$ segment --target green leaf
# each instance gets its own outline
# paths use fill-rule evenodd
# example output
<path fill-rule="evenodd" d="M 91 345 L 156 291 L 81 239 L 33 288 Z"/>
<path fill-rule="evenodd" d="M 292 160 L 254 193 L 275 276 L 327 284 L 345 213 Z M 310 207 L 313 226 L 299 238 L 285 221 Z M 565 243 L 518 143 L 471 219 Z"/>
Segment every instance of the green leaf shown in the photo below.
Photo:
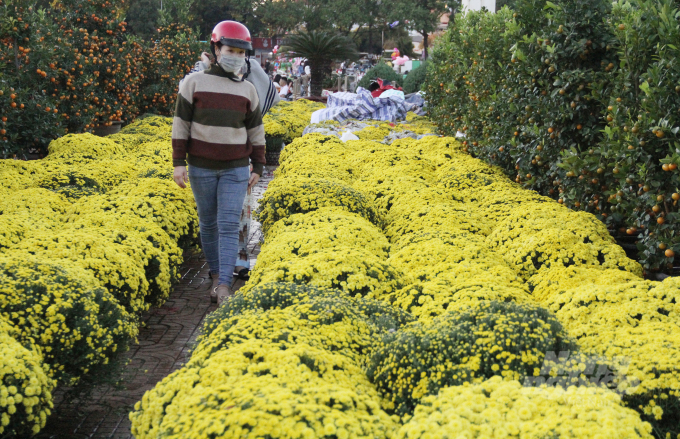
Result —
<path fill-rule="evenodd" d="M 639 87 L 645 94 L 649 96 L 651 95 L 650 90 L 649 82 L 645 81 Z"/>

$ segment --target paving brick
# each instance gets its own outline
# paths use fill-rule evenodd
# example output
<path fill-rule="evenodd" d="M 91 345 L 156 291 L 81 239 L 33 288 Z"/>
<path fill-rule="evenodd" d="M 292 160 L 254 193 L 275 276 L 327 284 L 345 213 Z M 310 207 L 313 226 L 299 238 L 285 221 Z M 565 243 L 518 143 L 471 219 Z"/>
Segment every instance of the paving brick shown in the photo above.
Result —
<path fill-rule="evenodd" d="M 168 375 L 182 366 L 188 359 L 204 317 L 217 307 L 209 302 L 209 290 L 211 283 L 205 258 L 201 252 L 187 252 L 184 256 L 184 262 L 180 270 L 181 278 L 163 306 L 150 310 L 142 316 L 138 343 L 122 356 L 129 361 L 122 373 L 122 389 L 102 385 L 94 389 L 87 400 L 68 402 L 63 399 L 65 389 L 56 389 L 54 396 L 55 406 L 45 428 L 36 438 L 43 439 L 133 439 L 130 431 L 131 425 L 128 416 L 135 403 L 141 399 L 144 393 Z M 258 255 L 262 235 L 258 223 L 253 220 L 248 247 L 252 259 Z M 266 168 L 265 174 L 253 191 L 255 200 L 259 199 L 273 177 L 271 168 Z M 244 282 L 237 282 L 233 287 L 240 288 Z"/>

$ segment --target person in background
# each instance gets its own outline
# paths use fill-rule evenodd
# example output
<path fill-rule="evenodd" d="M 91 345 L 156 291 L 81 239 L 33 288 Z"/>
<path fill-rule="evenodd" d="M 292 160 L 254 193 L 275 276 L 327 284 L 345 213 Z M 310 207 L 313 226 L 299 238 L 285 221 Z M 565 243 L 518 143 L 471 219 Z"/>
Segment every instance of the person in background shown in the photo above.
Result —
<path fill-rule="evenodd" d="M 302 95 L 311 96 L 311 90 L 310 86 L 311 78 L 311 71 L 309 59 L 304 62 L 304 75 L 302 78 L 302 83 L 304 91 Z"/>
<path fill-rule="evenodd" d="M 265 136 L 258 94 L 255 86 L 238 75 L 246 62 L 246 50 L 252 50 L 250 33 L 246 27 L 236 21 L 224 21 L 216 24 L 211 37 L 211 49 L 217 62 L 208 69 L 190 74 L 180 84 L 172 130 L 173 164 L 174 168 L 173 179 L 183 189 L 190 180 L 198 211 L 202 247 L 209 265 L 212 282 L 211 301 L 221 303 L 234 295 L 231 286 L 238 250 L 240 213 L 248 189 L 254 186 L 262 174 L 265 162 Z"/>
<path fill-rule="evenodd" d="M 276 88 L 276 90 L 277 94 L 280 93 L 281 87 L 280 81 L 282 77 L 280 74 L 276 74 L 273 80 L 273 83 Z"/>
<path fill-rule="evenodd" d="M 309 88 L 308 90 L 310 78 L 309 70 L 308 61 L 304 61 L 300 66 L 302 71 L 301 77 L 301 96 L 309 96 Z"/>
<path fill-rule="evenodd" d="M 271 64 L 269 60 L 266 60 L 264 66 L 264 70 L 267 75 L 269 75 L 271 70 Z"/>
<path fill-rule="evenodd" d="M 288 84 L 287 78 L 282 77 L 280 81 L 281 88 L 279 92 L 279 96 L 282 98 L 286 98 L 287 96 L 290 92 L 290 88 Z"/>

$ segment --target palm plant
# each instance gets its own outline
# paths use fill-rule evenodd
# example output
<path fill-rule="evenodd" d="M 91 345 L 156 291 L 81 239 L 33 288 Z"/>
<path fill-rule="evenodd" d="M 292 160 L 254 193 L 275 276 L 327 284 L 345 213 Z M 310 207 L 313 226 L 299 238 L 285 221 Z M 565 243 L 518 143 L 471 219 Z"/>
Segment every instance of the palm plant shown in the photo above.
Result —
<path fill-rule="evenodd" d="M 322 84 L 323 78 L 331 74 L 331 63 L 336 60 L 355 60 L 359 58 L 359 54 L 353 41 L 349 38 L 343 35 L 324 31 L 311 31 L 287 36 L 286 43 L 281 50 L 290 56 L 307 58 L 310 65 L 311 75 L 311 80 L 310 87 L 312 96 L 320 96 L 322 91 Z"/>

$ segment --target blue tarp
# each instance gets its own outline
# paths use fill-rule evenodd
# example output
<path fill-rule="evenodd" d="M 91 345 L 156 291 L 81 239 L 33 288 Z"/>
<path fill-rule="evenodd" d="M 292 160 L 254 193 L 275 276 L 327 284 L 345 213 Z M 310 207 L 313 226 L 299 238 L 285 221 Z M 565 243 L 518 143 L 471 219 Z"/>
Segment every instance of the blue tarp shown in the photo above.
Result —
<path fill-rule="evenodd" d="M 311 119 L 311 123 L 317 123 L 326 120 L 334 120 L 342 122 L 348 119 L 365 120 L 379 120 L 393 122 L 405 120 L 407 112 L 416 110 L 416 106 L 408 102 L 403 98 L 394 95 L 383 98 L 384 97 L 373 98 L 368 90 L 359 87 L 356 93 L 340 92 L 329 95 L 326 108 L 313 113 Z"/>

